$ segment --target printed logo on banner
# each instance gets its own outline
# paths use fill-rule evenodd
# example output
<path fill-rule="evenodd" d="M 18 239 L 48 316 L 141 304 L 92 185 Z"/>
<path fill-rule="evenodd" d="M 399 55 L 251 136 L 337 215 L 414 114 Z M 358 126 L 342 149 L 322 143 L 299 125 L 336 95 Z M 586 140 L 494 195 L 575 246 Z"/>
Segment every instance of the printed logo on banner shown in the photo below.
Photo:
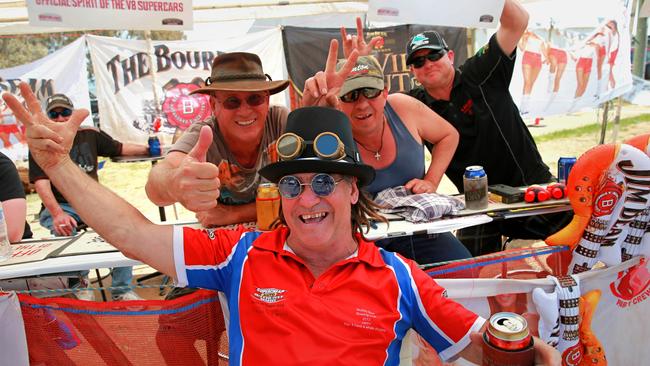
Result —
<path fill-rule="evenodd" d="M 579 364 L 582 359 L 582 343 L 578 343 L 570 347 L 565 350 L 562 355 L 563 363 L 561 364 L 568 366 L 575 366 L 579 365 Z"/>
<path fill-rule="evenodd" d="M 168 125 L 184 130 L 193 123 L 202 121 L 210 117 L 211 111 L 208 95 L 203 94 L 198 94 L 190 95 L 191 92 L 203 86 L 204 81 L 200 78 L 195 78 L 189 83 L 180 83 L 177 78 L 172 79 L 163 86 L 165 93 L 165 98 L 162 104 L 162 110 L 166 118 Z"/>
<path fill-rule="evenodd" d="M 622 308 L 626 308 L 632 305 L 638 304 L 650 298 L 650 273 L 647 267 L 647 260 L 643 259 L 639 264 L 626 270 L 626 271 L 619 272 L 617 280 L 616 280 L 610 284 L 610 289 L 613 295 L 617 297 L 616 305 Z"/>
<path fill-rule="evenodd" d="M 612 177 L 608 176 L 606 180 L 594 202 L 594 210 L 593 215 L 598 217 L 611 214 L 611 213 L 619 199 L 621 198 L 622 194 L 622 187 L 615 183 Z"/>

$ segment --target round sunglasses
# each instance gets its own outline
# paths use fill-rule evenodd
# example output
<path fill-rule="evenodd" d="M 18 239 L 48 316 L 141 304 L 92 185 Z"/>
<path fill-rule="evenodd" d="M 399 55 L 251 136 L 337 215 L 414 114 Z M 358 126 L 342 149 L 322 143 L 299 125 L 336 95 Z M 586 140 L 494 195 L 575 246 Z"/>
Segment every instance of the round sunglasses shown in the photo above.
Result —
<path fill-rule="evenodd" d="M 333 193 L 337 184 L 341 182 L 344 179 L 335 180 L 330 174 L 320 173 L 313 176 L 310 183 L 303 183 L 300 179 L 292 175 L 283 176 L 278 183 L 278 186 L 281 196 L 287 199 L 295 199 L 303 192 L 303 186 L 310 186 L 313 193 L 320 197 L 327 197 Z"/>
<path fill-rule="evenodd" d="M 230 110 L 234 110 L 239 108 L 243 102 L 240 98 L 233 96 L 229 96 L 224 101 L 220 101 L 224 108 Z M 266 100 L 266 95 L 262 94 L 253 94 L 245 98 L 245 102 L 251 107 L 256 107 L 262 105 Z"/>
<path fill-rule="evenodd" d="M 440 50 L 442 51 L 435 52 L 431 52 L 425 55 L 421 56 L 415 57 L 411 60 L 410 64 L 414 66 L 414 68 L 420 68 L 424 66 L 427 59 L 428 60 L 432 62 L 435 62 L 442 58 L 446 53 L 444 50 Z"/>
<path fill-rule="evenodd" d="M 72 110 L 68 108 L 64 108 L 60 111 L 58 111 L 52 110 L 47 112 L 48 118 L 53 119 L 60 117 L 58 116 L 67 117 L 71 116 L 72 112 Z"/>
<path fill-rule="evenodd" d="M 308 144 L 313 145 L 314 152 L 319 158 L 330 160 L 337 160 L 346 156 L 345 147 L 343 143 L 337 135 L 331 132 L 322 132 L 312 141 L 306 141 L 296 134 L 288 132 L 284 134 L 277 139 L 276 149 L 279 157 L 283 160 L 291 160 L 300 156 Z"/>
<path fill-rule="evenodd" d="M 383 89 L 369 88 L 360 88 L 351 91 L 341 96 L 340 99 L 342 102 L 349 103 L 356 102 L 359 98 L 362 93 L 366 99 L 373 99 L 377 97 L 382 93 Z"/>

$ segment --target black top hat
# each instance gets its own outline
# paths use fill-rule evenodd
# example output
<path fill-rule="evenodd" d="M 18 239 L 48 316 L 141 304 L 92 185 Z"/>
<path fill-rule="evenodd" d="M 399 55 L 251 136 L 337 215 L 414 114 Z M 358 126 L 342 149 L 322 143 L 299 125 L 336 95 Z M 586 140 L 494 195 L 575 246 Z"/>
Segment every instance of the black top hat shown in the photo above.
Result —
<path fill-rule="evenodd" d="M 278 182 L 283 176 L 298 173 L 335 173 L 357 177 L 361 187 L 369 184 L 375 178 L 375 170 L 370 166 L 362 163 L 354 141 L 349 119 L 343 112 L 334 109 L 321 107 L 304 107 L 292 111 L 288 116 L 285 133 L 291 132 L 299 136 L 307 142 L 311 142 L 320 134 L 324 132 L 331 132 L 338 136 L 345 148 L 346 156 L 338 160 L 329 160 L 316 156 L 311 144 L 307 144 L 301 154 L 294 159 L 276 162 L 268 165 L 261 169 L 259 173 L 271 182 Z"/>

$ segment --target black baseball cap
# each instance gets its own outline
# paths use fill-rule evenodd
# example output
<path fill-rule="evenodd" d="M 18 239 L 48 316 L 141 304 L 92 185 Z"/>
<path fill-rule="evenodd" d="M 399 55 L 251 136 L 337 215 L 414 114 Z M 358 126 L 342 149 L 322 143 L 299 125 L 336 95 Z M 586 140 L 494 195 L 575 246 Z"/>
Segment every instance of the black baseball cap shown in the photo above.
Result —
<path fill-rule="evenodd" d="M 449 49 L 443 37 L 436 31 L 428 31 L 420 33 L 413 36 L 409 41 L 406 48 L 407 59 L 406 60 L 407 65 L 410 65 L 412 62 L 413 54 L 417 51 L 423 49 L 430 49 L 436 52 L 444 51 L 448 51 Z"/>

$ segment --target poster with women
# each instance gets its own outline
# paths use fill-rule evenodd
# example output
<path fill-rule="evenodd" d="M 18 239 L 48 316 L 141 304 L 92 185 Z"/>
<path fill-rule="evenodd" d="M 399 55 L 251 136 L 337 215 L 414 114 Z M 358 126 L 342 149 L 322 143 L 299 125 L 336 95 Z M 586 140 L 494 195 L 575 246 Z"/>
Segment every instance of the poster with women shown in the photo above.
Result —
<path fill-rule="evenodd" d="M 528 10 L 531 15 L 529 26 L 519 44 L 514 75 L 510 85 L 510 91 L 524 118 L 533 118 L 574 112 L 587 107 L 593 107 L 626 93 L 632 86 L 629 26 L 631 0 L 603 1 L 588 1 L 578 0 L 566 6 L 576 6 L 580 11 L 581 16 L 570 18 L 557 12 L 547 14 L 542 7 L 529 5 Z M 545 1 L 546 6 L 554 1 Z"/>

